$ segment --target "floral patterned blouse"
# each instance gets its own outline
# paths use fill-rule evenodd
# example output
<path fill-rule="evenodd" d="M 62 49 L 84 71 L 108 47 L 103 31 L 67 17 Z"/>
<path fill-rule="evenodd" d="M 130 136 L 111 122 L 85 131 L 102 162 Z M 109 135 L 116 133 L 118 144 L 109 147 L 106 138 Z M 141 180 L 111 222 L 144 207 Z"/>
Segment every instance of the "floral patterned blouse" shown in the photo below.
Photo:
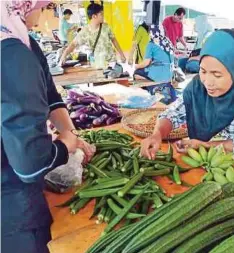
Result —
<path fill-rule="evenodd" d="M 174 129 L 178 128 L 186 124 L 186 112 L 184 103 L 183 98 L 181 95 L 176 101 L 176 102 L 171 105 L 168 109 L 159 115 L 159 118 L 166 118 L 170 120 L 173 126 L 173 130 Z M 234 144 L 234 118 L 230 125 L 225 128 L 216 136 L 214 137 L 220 138 L 224 140 L 229 140 L 230 138 L 233 142 L 233 146 Z"/>

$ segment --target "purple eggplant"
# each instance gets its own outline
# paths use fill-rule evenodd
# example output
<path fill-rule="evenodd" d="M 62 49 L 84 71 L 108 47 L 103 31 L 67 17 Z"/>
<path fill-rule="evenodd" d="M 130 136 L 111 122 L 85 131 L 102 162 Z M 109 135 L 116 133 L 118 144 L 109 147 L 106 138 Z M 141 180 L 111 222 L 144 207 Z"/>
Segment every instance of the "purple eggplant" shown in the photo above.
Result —
<path fill-rule="evenodd" d="M 119 108 L 117 104 L 114 104 L 110 103 L 110 107 L 111 106 L 115 108 Z"/>
<path fill-rule="evenodd" d="M 110 117 L 106 120 L 106 124 L 109 125 L 113 124 L 119 121 L 119 117 Z"/>
<path fill-rule="evenodd" d="M 79 98 L 84 97 L 83 95 L 72 90 L 68 90 L 67 92 L 68 96 L 70 99 L 74 99 L 75 100 Z"/>
<path fill-rule="evenodd" d="M 78 98 L 77 101 L 82 104 L 87 104 L 85 105 L 92 103 L 99 104 L 102 100 L 100 98 L 92 96 L 85 96 L 87 97 Z"/>
<path fill-rule="evenodd" d="M 86 113 L 88 113 L 92 110 L 87 106 L 85 106 L 81 108 L 80 109 L 73 112 L 71 112 L 70 117 L 74 119 L 75 118 L 79 118 L 81 114 Z"/>
<path fill-rule="evenodd" d="M 102 101 L 101 104 L 103 111 L 109 115 L 114 116 L 112 117 L 117 116 L 119 115 L 119 113 L 118 109 L 111 106 L 107 103 L 104 101 Z"/>
<path fill-rule="evenodd" d="M 96 105 L 93 103 L 91 104 L 90 105 L 91 110 L 92 109 L 89 113 L 89 115 L 94 116 L 101 116 L 102 112 L 102 107 L 98 105 Z"/>
<path fill-rule="evenodd" d="M 79 118 L 81 122 L 87 122 L 87 121 L 89 117 L 89 115 L 84 113 L 83 113 L 81 114 L 80 114 Z"/>
<path fill-rule="evenodd" d="M 104 114 L 99 117 L 93 120 L 93 125 L 96 126 L 100 126 L 101 125 L 105 122 L 108 117 L 108 115 L 106 114 Z"/>
<path fill-rule="evenodd" d="M 82 122 L 79 120 L 74 120 L 73 122 L 76 128 L 87 129 L 92 127 L 92 123 L 86 123 Z"/>
<path fill-rule="evenodd" d="M 70 109 L 77 110 L 78 110 L 86 106 L 82 105 L 81 103 L 80 105 L 76 105 L 72 106 L 72 108 Z"/>
<path fill-rule="evenodd" d="M 93 92 L 88 91 L 85 91 L 82 93 L 86 96 L 92 96 L 100 98 L 103 100 L 104 100 L 104 98 L 97 94 Z"/>

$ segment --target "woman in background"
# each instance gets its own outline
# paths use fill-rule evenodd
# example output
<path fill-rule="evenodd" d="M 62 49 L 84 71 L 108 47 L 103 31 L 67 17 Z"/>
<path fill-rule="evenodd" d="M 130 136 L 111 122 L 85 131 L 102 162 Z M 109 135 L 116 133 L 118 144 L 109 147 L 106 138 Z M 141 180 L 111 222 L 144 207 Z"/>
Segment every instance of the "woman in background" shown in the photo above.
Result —
<path fill-rule="evenodd" d="M 161 33 L 158 26 L 155 27 L 151 28 L 150 33 L 151 40 L 148 44 L 143 62 L 135 65 L 136 69 L 134 75 L 137 80 L 137 75 L 151 81 L 158 83 L 158 84 L 143 88 L 147 90 L 152 94 L 156 93 L 158 88 L 163 86 L 163 90 L 167 90 L 168 96 L 171 96 L 170 102 L 173 102 L 175 99 L 175 92 L 171 82 L 173 75 L 174 53 L 174 49 L 170 41 L 164 36 Z"/>
<path fill-rule="evenodd" d="M 149 30 L 149 26 L 145 23 L 147 22 L 144 22 L 140 25 L 139 25 L 135 33 L 133 44 L 129 56 L 128 64 L 131 65 L 134 63 L 138 63 L 137 64 L 143 61 L 147 46 L 150 39 Z M 134 54 L 136 51 L 135 62 L 134 59 Z"/>

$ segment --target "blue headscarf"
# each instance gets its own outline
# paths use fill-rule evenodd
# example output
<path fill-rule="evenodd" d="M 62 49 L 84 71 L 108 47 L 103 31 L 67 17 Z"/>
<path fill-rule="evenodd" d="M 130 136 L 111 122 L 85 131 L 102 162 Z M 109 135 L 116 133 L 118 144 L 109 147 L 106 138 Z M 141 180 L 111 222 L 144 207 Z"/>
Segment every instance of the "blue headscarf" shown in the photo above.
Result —
<path fill-rule="evenodd" d="M 162 35 L 161 30 L 160 32 L 159 26 L 156 26 L 152 25 L 150 29 L 150 34 L 151 42 L 155 43 L 157 45 L 163 50 L 167 53 L 171 60 L 171 63 L 174 59 L 174 48 L 172 44 L 168 38 Z"/>
<path fill-rule="evenodd" d="M 186 115 L 189 137 L 192 139 L 198 139 L 204 141 L 208 141 L 230 124 L 234 119 L 234 30 L 220 30 L 215 32 L 208 38 L 201 51 L 201 61 L 204 56 L 210 56 L 215 58 L 223 64 L 231 75 L 232 76 L 233 84 L 228 92 L 219 97 L 210 97 L 201 81 L 199 76 L 196 76 L 184 91 L 183 95 L 186 111 Z"/>

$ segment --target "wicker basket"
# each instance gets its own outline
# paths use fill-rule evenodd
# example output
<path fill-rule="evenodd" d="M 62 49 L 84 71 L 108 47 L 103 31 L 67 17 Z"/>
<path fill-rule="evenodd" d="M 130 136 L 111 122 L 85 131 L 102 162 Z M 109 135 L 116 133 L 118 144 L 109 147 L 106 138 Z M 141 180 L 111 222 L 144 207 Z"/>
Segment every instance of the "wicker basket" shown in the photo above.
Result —
<path fill-rule="evenodd" d="M 121 122 L 123 127 L 123 128 L 137 136 L 142 137 L 146 137 L 150 136 L 153 132 L 154 127 L 156 122 L 156 116 L 165 110 L 166 109 L 158 108 L 149 108 L 151 109 L 140 110 L 136 110 L 126 113 L 123 117 Z M 171 140 L 180 139 L 184 138 L 188 136 L 187 129 L 183 128 L 179 128 L 177 129 L 172 131 L 166 140 Z M 153 121 L 151 120 L 154 119 Z"/>

